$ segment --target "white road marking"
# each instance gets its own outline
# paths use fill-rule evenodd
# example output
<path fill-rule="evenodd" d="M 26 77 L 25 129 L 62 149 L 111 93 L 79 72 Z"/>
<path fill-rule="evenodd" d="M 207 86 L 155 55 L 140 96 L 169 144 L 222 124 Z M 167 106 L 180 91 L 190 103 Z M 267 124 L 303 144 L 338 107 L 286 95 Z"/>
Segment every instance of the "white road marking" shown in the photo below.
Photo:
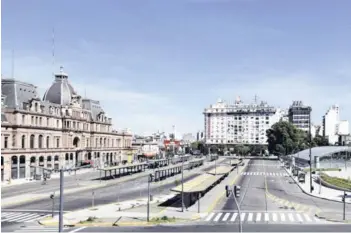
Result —
<path fill-rule="evenodd" d="M 247 222 L 248 221 L 252 221 L 253 217 L 253 213 L 249 213 L 248 216 Z"/>
<path fill-rule="evenodd" d="M 222 221 L 226 221 L 230 215 L 230 213 L 226 213 L 222 219 Z"/>
<path fill-rule="evenodd" d="M 214 221 L 218 222 L 217 221 L 219 220 L 223 213 L 218 213 L 215 218 Z"/>
<path fill-rule="evenodd" d="M 284 213 L 281 213 L 280 215 L 281 221 L 285 221 L 286 220 L 285 217 Z"/>
<path fill-rule="evenodd" d="M 215 214 L 216 213 L 210 213 L 212 214 L 208 215 L 205 221 L 210 221 Z"/>
<path fill-rule="evenodd" d="M 256 216 L 256 221 L 261 221 L 261 213 L 257 213 Z"/>
<path fill-rule="evenodd" d="M 235 213 L 231 216 L 233 217 L 229 220 L 232 222 L 234 222 L 238 214 L 239 213 Z"/>

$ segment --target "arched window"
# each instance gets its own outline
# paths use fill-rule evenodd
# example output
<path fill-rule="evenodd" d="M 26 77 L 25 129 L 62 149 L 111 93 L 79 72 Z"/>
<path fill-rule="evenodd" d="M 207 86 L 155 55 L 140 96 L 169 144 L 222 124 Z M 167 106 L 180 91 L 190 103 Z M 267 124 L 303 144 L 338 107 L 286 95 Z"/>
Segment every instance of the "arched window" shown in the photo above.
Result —
<path fill-rule="evenodd" d="M 55 161 L 59 161 L 59 156 L 57 154 L 54 158 Z"/>
<path fill-rule="evenodd" d="M 30 137 L 30 148 L 33 149 L 34 147 L 35 137 L 36 136 L 32 135 Z"/>
<path fill-rule="evenodd" d="M 67 152 L 65 155 L 65 160 L 68 161 L 69 159 L 69 154 Z"/>
<path fill-rule="evenodd" d="M 52 161 L 52 157 L 50 156 L 48 156 L 47 159 L 48 163 L 50 161 Z"/>
<path fill-rule="evenodd" d="M 39 163 L 43 163 L 44 161 L 44 156 L 40 156 L 39 159 Z"/>
<path fill-rule="evenodd" d="M 106 149 L 107 144 L 106 146 L 107 141 L 106 137 L 105 139 L 104 137 L 104 146 Z"/>
<path fill-rule="evenodd" d="M 35 163 L 36 161 L 36 156 L 35 158 L 34 156 L 30 158 L 30 163 Z"/>
<path fill-rule="evenodd" d="M 46 138 L 46 148 L 50 148 L 50 138 L 48 135 Z"/>
<path fill-rule="evenodd" d="M 39 135 L 38 142 L 38 147 L 41 148 L 43 147 L 43 136 L 41 135 Z"/>
<path fill-rule="evenodd" d="M 96 143 L 95 147 L 98 147 L 98 138 L 96 138 Z"/>
<path fill-rule="evenodd" d="M 35 103 L 35 111 L 38 112 L 38 103 Z"/>
<path fill-rule="evenodd" d="M 102 147 L 103 143 L 103 139 L 101 137 L 100 139 L 100 147 Z"/>
<path fill-rule="evenodd" d="M 24 150 L 25 146 L 25 135 L 22 135 L 21 142 L 21 148 L 23 148 Z"/>

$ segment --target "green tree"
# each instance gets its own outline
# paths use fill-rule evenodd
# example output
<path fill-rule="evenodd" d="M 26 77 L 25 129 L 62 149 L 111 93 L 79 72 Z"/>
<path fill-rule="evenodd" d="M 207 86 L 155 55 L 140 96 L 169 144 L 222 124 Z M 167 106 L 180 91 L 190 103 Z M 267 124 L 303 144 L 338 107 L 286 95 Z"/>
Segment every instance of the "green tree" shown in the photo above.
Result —
<path fill-rule="evenodd" d="M 314 137 L 313 140 L 314 144 L 317 146 L 329 146 L 329 142 L 328 141 L 325 137 L 318 135 Z"/>
<path fill-rule="evenodd" d="M 280 121 L 272 126 L 272 128 L 266 131 L 268 146 L 268 151 L 273 154 L 280 155 L 289 154 L 294 153 L 298 151 L 308 143 L 307 136 L 305 132 L 295 127 L 292 123 L 288 122 Z"/>

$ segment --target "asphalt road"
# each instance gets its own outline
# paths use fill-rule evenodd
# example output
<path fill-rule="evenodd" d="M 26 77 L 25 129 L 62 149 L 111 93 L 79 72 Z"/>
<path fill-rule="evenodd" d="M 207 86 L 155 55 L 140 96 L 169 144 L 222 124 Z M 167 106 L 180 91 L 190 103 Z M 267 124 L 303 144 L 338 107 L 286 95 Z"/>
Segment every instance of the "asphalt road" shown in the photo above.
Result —
<path fill-rule="evenodd" d="M 33 181 L 26 183 L 5 187 L 7 186 L 1 188 L 1 194 L 2 198 L 12 197 L 14 194 L 19 195 L 26 194 L 30 193 L 35 194 L 47 193 L 57 191 L 58 193 L 59 189 L 60 179 L 58 178 L 55 178 L 48 180 L 46 185 L 42 185 L 42 181 Z M 65 176 L 64 185 L 65 189 L 74 188 L 79 187 L 79 184 L 86 183 L 90 181 L 99 177 L 100 173 L 99 171 L 95 171 L 91 170 L 91 172 L 79 173 L 75 176 L 73 171 L 70 176 Z"/>
<path fill-rule="evenodd" d="M 130 200 L 147 197 L 147 177 L 142 177 L 133 180 L 100 188 L 94 190 L 94 204 L 99 205 L 111 203 L 113 202 Z M 64 195 L 64 211 L 70 211 L 90 207 L 92 206 L 93 195 L 92 190 L 87 190 Z M 52 207 L 52 201 L 48 196 L 48 200 L 39 200 L 11 206 L 6 208 L 7 209 L 28 210 L 51 211 Z M 150 188 L 151 194 L 168 193 L 170 189 L 176 186 L 175 181 L 168 184 L 152 183 Z M 200 174 L 193 174 L 184 179 L 185 182 L 194 178 Z M 59 195 L 55 199 L 55 209 L 57 210 L 59 206 Z M 204 171 L 208 171 L 214 168 L 214 163 L 212 165 L 204 169 Z M 185 174 L 189 173 L 190 171 L 185 170 Z M 175 179 L 175 177 L 171 177 L 167 179 Z"/>
<path fill-rule="evenodd" d="M 314 197 L 306 194 L 302 192 L 302 191 L 295 182 L 289 175 L 284 177 L 267 177 L 267 183 L 269 192 L 275 196 L 284 199 L 297 203 L 309 206 L 316 207 L 323 211 L 328 212 L 336 212 L 341 213 L 343 209 L 343 203 L 323 199 Z M 281 167 L 275 166 L 271 166 L 275 164 L 277 165 L 280 163 L 277 161 L 263 161 L 266 166 L 266 171 L 280 173 L 285 173 L 285 169 Z M 351 204 L 346 204 L 346 212 L 351 214 Z M 322 190 L 323 193 L 323 187 Z"/>
<path fill-rule="evenodd" d="M 265 189 L 265 176 L 255 176 L 241 175 L 237 180 L 235 185 L 241 185 L 241 196 L 238 198 L 238 202 L 242 211 L 259 211 L 263 212 L 268 211 L 274 211 L 279 210 L 279 206 L 272 202 L 270 199 L 266 198 Z M 214 211 L 222 212 L 237 210 L 237 206 L 232 195 L 228 198 L 224 197 L 216 207 Z M 257 165 L 262 163 L 263 161 L 259 160 L 250 160 L 249 164 L 244 172 L 264 172 L 265 168 Z M 267 163 L 271 163 L 275 161 L 264 161 Z"/>
<path fill-rule="evenodd" d="M 237 180 L 236 184 L 241 186 L 241 195 L 239 199 L 240 206 L 242 211 L 279 211 L 288 210 L 287 207 L 268 198 L 266 198 L 265 191 L 265 180 L 267 180 L 267 186 L 269 193 L 282 199 L 312 207 L 316 207 L 323 211 L 330 212 L 337 212 L 341 213 L 343 209 L 343 203 L 332 201 L 322 199 L 310 196 L 302 192 L 302 191 L 291 177 L 281 175 L 283 174 L 287 174 L 278 161 L 260 160 L 251 160 L 244 174 Z M 216 206 L 216 211 L 238 210 L 232 197 L 230 198 L 225 198 Z M 351 204 L 346 204 L 346 213 L 351 212 Z M 262 172 L 266 175 L 256 175 L 258 174 L 262 174 Z M 290 208 L 289 211 L 293 211 L 295 210 Z"/>
<path fill-rule="evenodd" d="M 143 227 L 88 227 L 75 232 L 238 232 L 238 225 L 183 225 L 181 226 L 165 226 Z M 332 224 L 330 225 L 295 225 L 279 224 L 275 225 L 261 224 L 249 224 L 243 226 L 243 232 L 350 232 L 350 225 L 339 225 L 337 226 Z"/>

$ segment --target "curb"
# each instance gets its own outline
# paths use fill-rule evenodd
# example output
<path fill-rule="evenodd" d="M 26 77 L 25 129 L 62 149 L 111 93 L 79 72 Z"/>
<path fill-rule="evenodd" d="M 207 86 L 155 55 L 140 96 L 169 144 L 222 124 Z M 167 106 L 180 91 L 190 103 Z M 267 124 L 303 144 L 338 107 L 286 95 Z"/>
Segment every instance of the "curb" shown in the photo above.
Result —
<path fill-rule="evenodd" d="M 342 201 L 338 201 L 338 200 L 331 199 L 324 197 L 317 196 L 310 193 L 304 190 L 298 182 L 299 181 L 297 181 L 293 178 L 292 173 L 291 175 L 285 167 L 284 165 L 284 169 L 289 176 L 294 182 L 294 183 L 298 185 L 298 186 L 302 191 L 305 194 L 309 195 L 309 196 L 325 200 L 330 201 L 336 202 L 339 203 L 343 203 Z"/>
<path fill-rule="evenodd" d="M 317 217 L 321 219 L 325 219 L 327 221 L 342 223 L 349 224 L 351 223 L 351 220 L 340 220 L 331 218 L 321 217 L 323 216 L 318 216 L 318 214 L 316 214 L 316 218 Z"/>
<path fill-rule="evenodd" d="M 70 224 L 66 224 L 63 226 L 78 227 L 119 227 L 138 226 L 152 226 L 161 225 L 176 224 L 177 222 L 178 221 L 172 222 L 164 222 L 156 223 L 144 221 L 140 221 L 140 222 L 114 222 L 98 222 L 82 223 Z M 39 220 L 39 224 L 45 226 L 58 226 L 58 222 L 45 223 L 41 223 Z M 178 219 L 180 223 L 188 222 L 192 220 L 190 219 Z"/>

